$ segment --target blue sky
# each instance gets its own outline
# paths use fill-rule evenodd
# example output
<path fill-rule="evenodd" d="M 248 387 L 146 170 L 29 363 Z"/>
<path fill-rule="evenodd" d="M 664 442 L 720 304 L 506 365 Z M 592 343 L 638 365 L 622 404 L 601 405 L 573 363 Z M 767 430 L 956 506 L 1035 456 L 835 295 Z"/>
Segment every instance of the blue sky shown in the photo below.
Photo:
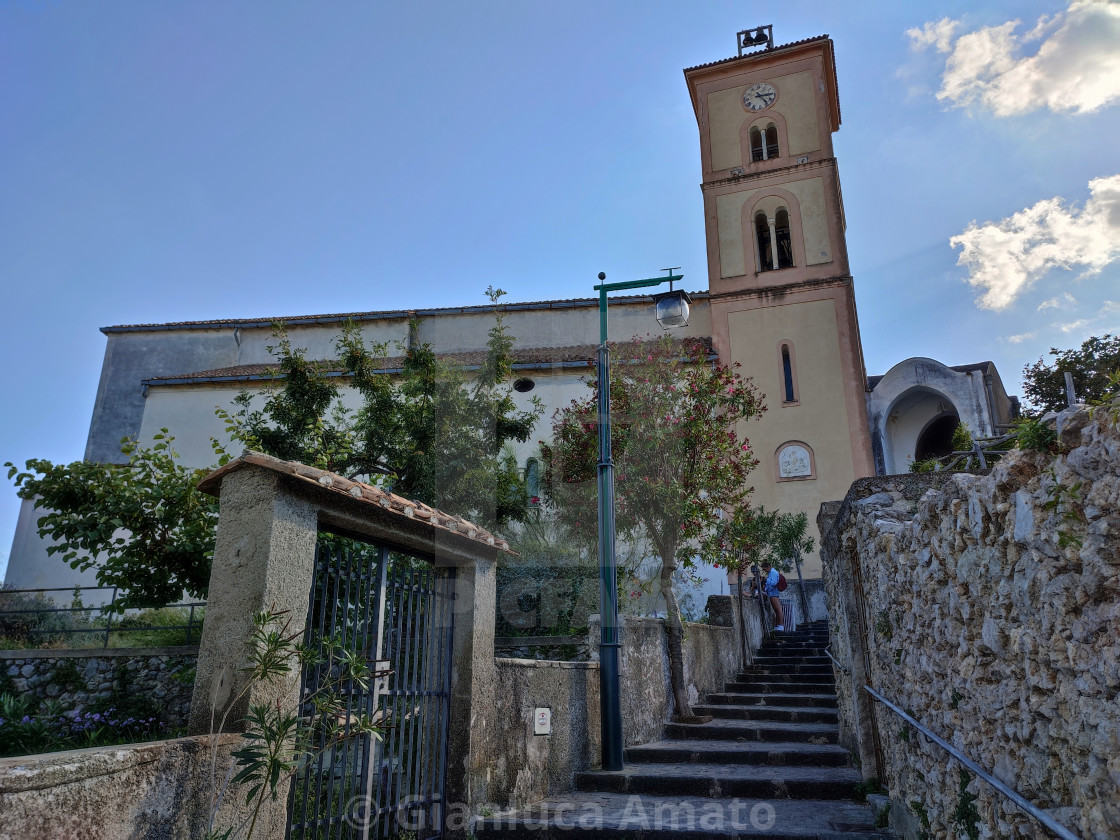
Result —
<path fill-rule="evenodd" d="M 828 33 L 835 40 L 843 123 L 836 139 L 867 370 L 879 374 L 908 356 L 928 355 L 953 365 L 991 358 L 1014 393 L 1023 367 L 1053 346 L 1074 347 L 1090 335 L 1120 329 L 1120 107 L 1120 6 L 1085 2 L 884 3 L 576 2 L 373 3 L 369 2 L 0 2 L 0 278 L 5 305 L 0 460 L 72 460 L 82 456 L 105 342 L 100 325 L 481 303 L 491 282 L 520 300 L 589 295 L 600 269 L 616 280 L 650 276 L 666 265 L 682 266 L 689 288 L 707 288 L 697 131 L 681 69 L 735 54 L 735 31 L 772 22 L 778 44 Z M 5 559 L 19 504 L 13 492 L 0 495 L 0 566 Z"/>

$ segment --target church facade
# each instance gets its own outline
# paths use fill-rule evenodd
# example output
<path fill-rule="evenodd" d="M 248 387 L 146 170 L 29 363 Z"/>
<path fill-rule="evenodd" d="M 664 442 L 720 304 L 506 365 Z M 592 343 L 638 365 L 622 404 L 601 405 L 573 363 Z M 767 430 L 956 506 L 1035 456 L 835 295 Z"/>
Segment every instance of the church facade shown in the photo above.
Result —
<path fill-rule="evenodd" d="M 964 421 L 975 436 L 989 436 L 1009 420 L 1012 406 L 990 362 L 951 368 L 929 359 L 909 359 L 871 380 L 866 374 L 846 243 L 843 202 L 831 135 L 841 127 L 833 42 L 826 36 L 774 47 L 768 31 L 764 48 L 683 71 L 699 129 L 708 267 L 708 291 L 694 292 L 691 322 L 675 335 L 706 339 L 722 362 L 736 365 L 766 396 L 767 412 L 740 432 L 748 436 L 760 465 L 752 478 L 755 505 L 808 514 L 811 535 L 820 543 L 814 522 L 821 502 L 842 498 L 855 478 L 905 470 L 918 453 L 944 445 L 945 429 Z M 214 460 L 209 440 L 224 433 L 214 407 L 229 407 L 241 389 L 257 389 L 268 376 L 273 322 L 283 320 L 293 346 L 306 348 L 308 358 L 335 359 L 334 341 L 346 321 L 357 321 L 367 339 L 397 345 L 420 340 L 469 370 L 481 362 L 494 313 L 492 305 L 103 327 L 107 344 L 85 455 L 88 460 L 119 461 L 122 436 L 148 440 L 162 428 L 170 429 L 185 464 L 203 467 Z M 525 404 L 536 395 L 546 407 L 535 436 L 516 453 L 525 470 L 533 471 L 537 440 L 547 437 L 553 412 L 585 393 L 598 339 L 597 299 L 511 303 L 502 307 L 515 344 L 515 398 Z M 64 586 L 93 581 L 65 567 L 36 535 L 33 505 L 23 503 L 5 582 L 16 587 Z M 657 331 L 650 297 L 610 298 L 608 331 L 620 341 Z M 820 561 L 807 558 L 806 577 L 820 577 Z M 393 360 L 386 360 L 385 375 L 394 373 Z"/>

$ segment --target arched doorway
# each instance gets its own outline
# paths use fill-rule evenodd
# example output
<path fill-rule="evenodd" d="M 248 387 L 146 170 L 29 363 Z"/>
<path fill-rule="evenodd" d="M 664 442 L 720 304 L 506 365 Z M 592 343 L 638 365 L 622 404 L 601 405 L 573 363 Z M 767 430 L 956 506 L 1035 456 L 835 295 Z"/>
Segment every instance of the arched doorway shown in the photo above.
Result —
<path fill-rule="evenodd" d="M 930 421 L 919 435 L 915 445 L 914 460 L 919 461 L 948 455 L 953 451 L 952 438 L 955 431 L 960 422 L 958 413 L 954 411 L 942 415 Z"/>
<path fill-rule="evenodd" d="M 905 391 L 894 401 L 886 415 L 883 431 L 885 465 L 887 474 L 905 473 L 914 461 L 950 453 L 952 433 L 960 422 L 960 415 L 952 400 L 943 393 L 924 386 L 916 386 Z"/>

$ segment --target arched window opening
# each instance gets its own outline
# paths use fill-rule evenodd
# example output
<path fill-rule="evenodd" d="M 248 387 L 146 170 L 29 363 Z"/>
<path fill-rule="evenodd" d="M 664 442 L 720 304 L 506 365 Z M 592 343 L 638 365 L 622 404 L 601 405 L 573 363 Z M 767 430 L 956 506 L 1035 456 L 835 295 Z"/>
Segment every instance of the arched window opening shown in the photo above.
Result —
<path fill-rule="evenodd" d="M 765 129 L 764 142 L 765 140 L 765 153 L 764 158 L 769 159 L 779 157 L 778 139 L 777 126 L 771 125 Z"/>
<path fill-rule="evenodd" d="M 755 218 L 757 249 L 760 271 L 767 271 L 774 268 L 773 256 L 769 221 L 764 213 L 758 213 Z"/>
<path fill-rule="evenodd" d="M 783 393 L 783 403 L 793 403 L 797 402 L 797 398 L 795 386 L 793 366 L 790 346 L 784 343 L 781 348 L 782 371 Z"/>
<path fill-rule="evenodd" d="M 952 442 L 953 434 L 960 422 L 959 416 L 955 411 L 944 415 L 930 422 L 920 434 L 915 445 L 914 460 L 919 461 L 949 455 L 953 451 Z"/>
<path fill-rule="evenodd" d="M 752 162 L 757 162 L 764 159 L 764 149 L 765 145 L 762 133 L 757 127 L 750 130 L 750 140 L 751 158 Z"/>
<path fill-rule="evenodd" d="M 534 458 L 530 458 L 526 464 L 525 472 L 526 488 L 528 499 L 528 503 L 530 507 L 539 507 L 541 503 L 540 496 L 540 471 L 539 462 Z"/>
<path fill-rule="evenodd" d="M 787 268 L 794 266 L 790 229 L 789 212 L 784 208 L 780 208 L 776 215 L 776 222 L 777 256 L 779 268 Z"/>

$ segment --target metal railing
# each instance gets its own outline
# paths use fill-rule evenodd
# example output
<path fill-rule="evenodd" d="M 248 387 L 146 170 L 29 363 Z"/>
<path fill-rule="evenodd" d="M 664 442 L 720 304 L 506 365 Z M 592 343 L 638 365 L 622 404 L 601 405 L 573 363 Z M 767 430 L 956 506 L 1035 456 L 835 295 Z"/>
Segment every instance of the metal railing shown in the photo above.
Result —
<path fill-rule="evenodd" d="M 123 612 L 117 609 L 118 599 L 123 596 L 116 587 L 76 586 L 38 589 L 0 589 L 0 627 L 23 624 L 36 626 L 24 626 L 6 636 L 8 643 L 26 637 L 28 650 L 40 649 L 34 644 L 34 638 L 53 640 L 60 637 L 69 641 L 72 636 L 94 638 L 101 637 L 100 644 L 82 645 L 82 649 L 97 648 L 108 649 L 114 634 L 149 633 L 171 631 L 186 631 L 183 645 L 197 644 L 200 638 L 206 602 L 186 602 L 151 608 L 125 608 Z M 145 611 L 176 609 L 188 611 L 186 623 L 168 624 L 136 623 L 135 617 Z M 111 593 L 108 600 L 98 604 L 84 605 L 81 594 L 90 592 Z M 66 607 L 52 606 L 56 601 L 48 593 L 67 593 L 71 598 L 71 605 Z M 38 602 L 42 606 L 28 606 L 18 609 L 6 609 L 5 605 L 13 601 Z M 47 616 L 70 616 L 70 620 L 43 620 Z"/>
<path fill-rule="evenodd" d="M 838 669 L 847 675 L 851 676 L 851 670 L 847 667 L 843 665 L 831 654 L 830 649 L 831 645 L 828 645 L 823 651 Z"/>
<path fill-rule="evenodd" d="M 1081 840 L 1078 836 L 975 763 L 950 743 L 935 734 L 903 710 L 885 698 L 869 686 L 865 685 L 864 689 L 875 699 L 895 713 L 929 739 L 940 746 L 967 768 L 1012 801 L 1021 809 L 1062 840 Z"/>
<path fill-rule="evenodd" d="M 1009 451 L 1008 446 L 1016 437 L 1015 433 L 1010 432 L 996 437 L 975 439 L 971 449 L 967 450 L 954 451 L 944 456 L 938 456 L 929 460 L 936 461 L 935 471 L 967 470 L 975 468 L 986 469 L 993 463 Z"/>

